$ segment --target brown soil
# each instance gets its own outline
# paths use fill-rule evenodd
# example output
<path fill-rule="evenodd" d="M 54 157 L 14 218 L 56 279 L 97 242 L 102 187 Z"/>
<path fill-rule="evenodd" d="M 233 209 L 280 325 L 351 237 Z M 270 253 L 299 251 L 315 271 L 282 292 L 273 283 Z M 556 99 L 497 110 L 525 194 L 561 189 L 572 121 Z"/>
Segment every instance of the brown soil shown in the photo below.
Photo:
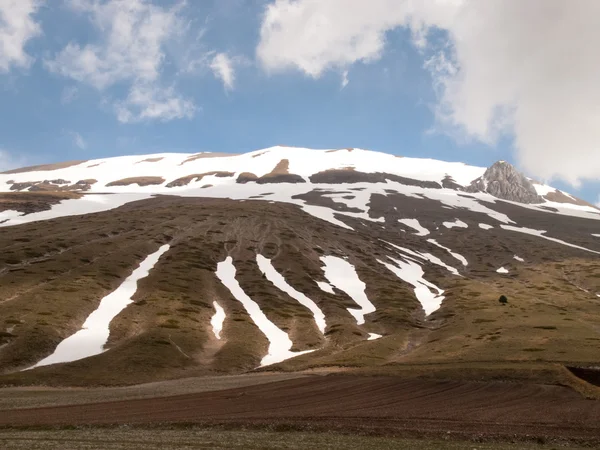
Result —
<path fill-rule="evenodd" d="M 51 209 L 52 205 L 56 204 L 63 200 L 70 199 L 80 198 L 82 194 L 64 191 L 62 192 L 46 192 L 0 193 L 0 211 L 11 210 L 15 210 L 27 214 L 43 211 Z"/>
<path fill-rule="evenodd" d="M 289 174 L 289 160 L 283 158 L 275 167 L 270 173 L 264 175 L 256 180 L 258 184 L 281 183 L 305 183 L 305 180 L 301 176 L 294 174 Z"/>
<path fill-rule="evenodd" d="M 570 440 L 591 445 L 600 445 L 600 402 L 585 400 L 568 388 L 540 385 L 439 381 L 435 382 L 394 377 L 363 377 L 347 375 L 332 375 L 298 379 L 221 391 L 160 398 L 22 410 L 0 413 L 0 426 L 98 425 L 103 424 L 163 424 L 167 423 L 260 425 L 279 426 L 287 425 L 289 429 L 313 427 L 332 430 L 352 430 L 374 434 L 420 434 L 519 440 Z"/>
<path fill-rule="evenodd" d="M 164 157 L 156 157 L 154 158 L 148 158 L 137 162 L 136 164 L 147 162 L 151 162 L 150 163 L 154 162 L 158 162 L 164 159 Z"/>
<path fill-rule="evenodd" d="M 66 168 L 78 165 L 87 162 L 86 160 L 78 160 L 76 161 L 72 161 L 50 164 L 39 165 L 20 168 L 2 172 L 2 174 L 14 174 L 30 172 L 39 171 L 49 171 Z"/>
<path fill-rule="evenodd" d="M 145 177 L 135 177 L 127 178 L 111 182 L 105 185 L 108 187 L 113 186 L 126 186 L 134 184 L 138 184 L 139 186 L 160 185 L 166 181 L 164 178 L 155 176 L 147 176 Z"/>
<path fill-rule="evenodd" d="M 596 208 L 596 206 L 590 203 L 580 199 L 576 198 L 572 198 L 564 194 L 558 190 L 545 194 L 544 198 L 550 201 L 560 203 L 567 203 L 574 204 L 582 206 L 590 206 Z"/>
<path fill-rule="evenodd" d="M 168 183 L 166 187 L 170 188 L 171 187 L 176 187 L 188 185 L 192 181 L 198 182 L 202 180 L 205 176 L 209 176 L 213 175 L 217 177 L 223 177 L 221 178 L 230 177 L 235 174 L 231 172 L 219 171 L 213 171 L 209 172 L 200 174 L 193 174 L 183 177 L 177 179 Z"/>

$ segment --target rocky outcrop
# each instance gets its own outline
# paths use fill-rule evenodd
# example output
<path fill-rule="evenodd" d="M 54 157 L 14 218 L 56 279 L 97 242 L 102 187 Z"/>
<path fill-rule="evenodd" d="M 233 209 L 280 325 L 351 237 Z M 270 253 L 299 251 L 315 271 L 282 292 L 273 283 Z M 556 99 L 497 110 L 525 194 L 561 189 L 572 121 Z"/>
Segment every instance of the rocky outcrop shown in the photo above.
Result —
<path fill-rule="evenodd" d="M 530 181 L 512 165 L 504 161 L 498 161 L 488 168 L 482 177 L 476 179 L 467 187 L 466 192 L 476 193 L 477 192 L 485 192 L 490 194 L 495 197 L 506 200 L 511 201 L 528 204 L 537 203 L 543 203 L 542 197 L 538 195 L 536 189 Z"/>

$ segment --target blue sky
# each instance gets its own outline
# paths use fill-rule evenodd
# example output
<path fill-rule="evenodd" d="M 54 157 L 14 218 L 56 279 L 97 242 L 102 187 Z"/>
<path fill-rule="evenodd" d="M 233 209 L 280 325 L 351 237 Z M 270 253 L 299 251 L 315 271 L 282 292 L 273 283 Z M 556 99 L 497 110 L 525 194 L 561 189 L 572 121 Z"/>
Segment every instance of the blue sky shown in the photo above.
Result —
<path fill-rule="evenodd" d="M 243 152 L 279 144 L 319 148 L 359 147 L 402 155 L 462 161 L 485 167 L 500 159 L 511 161 L 538 178 L 555 178 L 553 184 L 595 203 L 598 199 L 598 173 L 588 173 L 582 164 L 563 173 L 559 159 L 537 172 L 535 158 L 544 156 L 528 144 L 536 132 L 520 130 L 520 123 L 496 132 L 496 124 L 477 122 L 491 107 L 506 106 L 500 97 L 472 111 L 461 111 L 461 98 L 473 98 L 464 86 L 457 89 L 448 75 L 472 65 L 452 44 L 452 36 L 462 33 L 440 23 L 435 11 L 426 10 L 418 27 L 401 12 L 390 22 L 389 12 L 398 2 L 375 0 L 368 15 L 357 11 L 353 18 L 343 5 L 362 5 L 366 2 L 329 0 L 327 8 L 311 0 L 204 0 L 200 1 L 90 0 L 24 0 L 13 3 L 0 0 L 0 37 L 18 49 L 10 52 L 0 47 L 0 167 L 153 152 Z M 416 34 L 426 29 L 426 44 Z M 507 105 L 519 110 L 530 103 Z M 382 14 L 376 14 L 380 2 Z"/>

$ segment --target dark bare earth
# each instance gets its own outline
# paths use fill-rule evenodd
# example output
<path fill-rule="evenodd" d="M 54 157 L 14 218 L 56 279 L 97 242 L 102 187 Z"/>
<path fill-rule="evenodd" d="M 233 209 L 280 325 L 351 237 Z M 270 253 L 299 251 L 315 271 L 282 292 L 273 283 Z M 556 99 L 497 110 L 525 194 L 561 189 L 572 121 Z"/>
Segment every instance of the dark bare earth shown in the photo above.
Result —
<path fill-rule="evenodd" d="M 398 377 L 370 377 L 350 375 L 330 375 L 309 377 L 219 391 L 159 398 L 56 407 L 0 411 L 0 427 L 12 427 L 128 424 L 141 426 L 173 424 L 220 425 L 292 430 L 335 431 L 374 435 L 433 438 L 443 436 L 461 439 L 550 442 L 567 442 L 595 446 L 600 444 L 600 402 L 584 399 L 571 389 L 555 386 L 509 383 L 411 380 Z"/>

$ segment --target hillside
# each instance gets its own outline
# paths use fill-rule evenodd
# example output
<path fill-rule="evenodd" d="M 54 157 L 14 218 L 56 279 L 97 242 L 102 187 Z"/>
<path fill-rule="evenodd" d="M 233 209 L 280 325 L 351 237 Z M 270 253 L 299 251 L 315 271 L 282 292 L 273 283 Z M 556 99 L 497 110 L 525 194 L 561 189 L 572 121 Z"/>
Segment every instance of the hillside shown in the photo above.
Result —
<path fill-rule="evenodd" d="M 525 177 L 504 161 L 486 168 L 426 159 L 407 158 L 356 149 L 318 150 L 277 147 L 239 155 L 203 153 L 131 156 L 30 167 L 0 174 L 0 384 L 108 385 L 129 384 L 188 376 L 230 374 L 270 370 L 295 371 L 352 370 L 370 373 L 406 373 L 430 376 L 473 378 L 527 378 L 564 383 L 570 375 L 563 367 L 599 365 L 600 330 L 600 210 L 570 195 Z"/>

